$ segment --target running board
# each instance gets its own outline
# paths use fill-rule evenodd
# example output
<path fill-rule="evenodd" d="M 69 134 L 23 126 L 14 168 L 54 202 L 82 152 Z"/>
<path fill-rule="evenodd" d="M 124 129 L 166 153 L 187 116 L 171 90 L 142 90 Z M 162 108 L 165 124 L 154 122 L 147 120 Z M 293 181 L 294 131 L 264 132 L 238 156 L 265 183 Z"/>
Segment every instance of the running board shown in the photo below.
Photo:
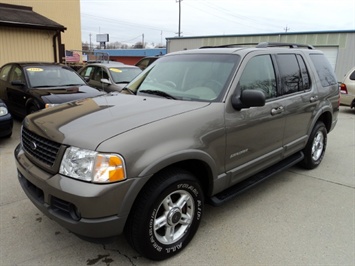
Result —
<path fill-rule="evenodd" d="M 245 180 L 223 191 L 208 199 L 207 198 L 207 203 L 213 206 L 220 206 L 225 202 L 234 198 L 241 193 L 263 181 L 268 178 L 296 164 L 301 161 L 304 157 L 303 152 L 299 152 L 289 157 L 253 176 L 252 176 Z"/>

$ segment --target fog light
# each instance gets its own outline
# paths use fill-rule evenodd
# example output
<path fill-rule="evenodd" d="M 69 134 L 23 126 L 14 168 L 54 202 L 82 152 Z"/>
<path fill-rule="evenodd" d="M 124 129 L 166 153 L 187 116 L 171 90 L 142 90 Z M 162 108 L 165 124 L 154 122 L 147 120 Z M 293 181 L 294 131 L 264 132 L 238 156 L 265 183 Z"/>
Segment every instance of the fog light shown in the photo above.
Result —
<path fill-rule="evenodd" d="M 81 219 L 81 215 L 78 209 L 74 204 L 70 204 L 69 207 L 69 213 L 72 219 L 76 221 L 79 221 Z"/>

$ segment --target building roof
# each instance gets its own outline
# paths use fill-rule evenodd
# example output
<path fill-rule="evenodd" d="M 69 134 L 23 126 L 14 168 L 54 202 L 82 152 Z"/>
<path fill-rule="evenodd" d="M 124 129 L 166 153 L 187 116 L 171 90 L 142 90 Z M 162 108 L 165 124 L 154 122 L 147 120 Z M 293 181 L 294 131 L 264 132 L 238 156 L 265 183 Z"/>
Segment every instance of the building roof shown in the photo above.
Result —
<path fill-rule="evenodd" d="M 245 34 L 241 34 L 221 35 L 210 35 L 202 36 L 174 37 L 167 37 L 166 39 L 167 41 L 181 39 L 191 39 L 212 38 L 218 38 L 239 37 L 244 37 L 261 36 L 265 36 L 286 35 L 294 35 L 315 34 L 326 34 L 351 33 L 355 33 L 355 30 L 336 30 L 332 31 L 324 31 L 296 32 L 289 32 L 269 33 L 261 33 Z"/>
<path fill-rule="evenodd" d="M 16 5 L 4 4 L 0 4 L 0 26 L 4 26 L 22 28 L 27 28 L 49 30 L 58 30 L 63 31 L 67 29 L 64 26 L 59 24 L 54 21 L 47 18 L 33 11 L 32 7 Z"/>

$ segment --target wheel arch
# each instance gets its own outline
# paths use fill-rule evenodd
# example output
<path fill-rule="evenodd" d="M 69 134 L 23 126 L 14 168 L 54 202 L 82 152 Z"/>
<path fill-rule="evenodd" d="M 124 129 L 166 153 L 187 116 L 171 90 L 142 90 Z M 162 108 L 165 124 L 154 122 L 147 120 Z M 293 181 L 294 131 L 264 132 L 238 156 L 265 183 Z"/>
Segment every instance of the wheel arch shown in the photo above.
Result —
<path fill-rule="evenodd" d="M 30 109 L 33 105 L 34 106 L 39 110 L 42 109 L 41 105 L 36 101 L 37 100 L 33 98 L 29 98 L 29 100 L 28 98 L 25 105 L 26 113 L 27 114 L 29 114 Z"/>
<path fill-rule="evenodd" d="M 324 122 L 322 123 L 324 124 L 326 128 L 328 133 L 330 132 L 332 124 L 332 116 L 331 112 L 327 111 L 325 112 L 323 112 L 318 118 L 315 122 L 313 126 L 312 125 L 312 129 L 318 121 Z"/>
<path fill-rule="evenodd" d="M 213 159 L 207 154 L 201 151 L 193 151 L 182 151 L 165 157 L 154 163 L 150 165 L 141 172 L 140 176 L 152 176 L 153 179 L 155 175 L 163 171 L 168 168 L 179 168 L 189 172 L 197 178 L 201 185 L 203 191 L 205 195 L 211 195 L 213 188 L 213 179 L 217 175 L 216 171 L 217 167 Z M 146 182 L 149 183 L 149 180 Z"/>

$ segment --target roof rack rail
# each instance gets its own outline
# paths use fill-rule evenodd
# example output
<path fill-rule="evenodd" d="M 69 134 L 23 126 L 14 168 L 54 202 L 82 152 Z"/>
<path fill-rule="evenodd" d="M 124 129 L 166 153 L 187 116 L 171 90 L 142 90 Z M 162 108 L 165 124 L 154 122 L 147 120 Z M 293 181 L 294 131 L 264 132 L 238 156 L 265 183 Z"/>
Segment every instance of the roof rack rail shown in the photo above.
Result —
<path fill-rule="evenodd" d="M 238 44 L 227 44 L 223 45 L 211 46 L 205 46 L 199 47 L 199 49 L 214 48 L 234 48 L 243 46 L 247 45 L 251 45 L 254 46 L 258 44 L 259 43 L 240 43 Z"/>
<path fill-rule="evenodd" d="M 261 42 L 255 47 L 257 48 L 261 48 L 278 47 L 283 47 L 296 48 L 300 48 L 315 49 L 312 45 L 300 44 L 292 43 L 288 43 L 270 42 Z"/>

